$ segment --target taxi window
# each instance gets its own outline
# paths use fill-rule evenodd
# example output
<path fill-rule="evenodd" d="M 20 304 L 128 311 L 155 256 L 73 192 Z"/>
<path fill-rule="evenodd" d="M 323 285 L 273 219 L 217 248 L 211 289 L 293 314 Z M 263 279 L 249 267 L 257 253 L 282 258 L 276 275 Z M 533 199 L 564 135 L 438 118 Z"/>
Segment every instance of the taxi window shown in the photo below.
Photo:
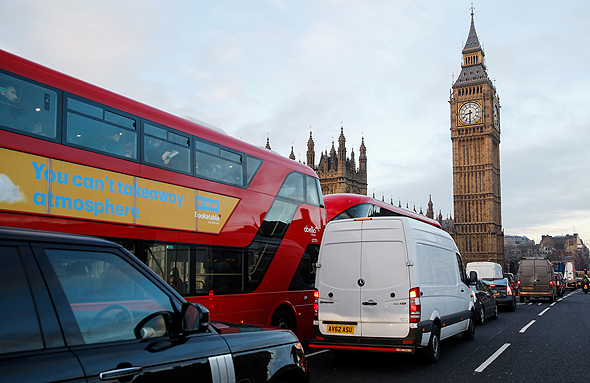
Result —
<path fill-rule="evenodd" d="M 133 330 L 140 321 L 155 312 L 173 312 L 172 304 L 168 295 L 133 266 L 114 253 L 97 251 L 46 249 L 46 253 L 60 282 L 86 344 L 137 338 Z M 165 334 L 164 324 L 153 331 L 161 335 Z"/>
<path fill-rule="evenodd" d="M 15 247 L 0 246 L 0 281 L 0 292 L 3 308 L 0 312 L 0 354 L 14 352 L 40 349 L 44 347 L 38 320 L 32 297 L 19 255 Z"/>

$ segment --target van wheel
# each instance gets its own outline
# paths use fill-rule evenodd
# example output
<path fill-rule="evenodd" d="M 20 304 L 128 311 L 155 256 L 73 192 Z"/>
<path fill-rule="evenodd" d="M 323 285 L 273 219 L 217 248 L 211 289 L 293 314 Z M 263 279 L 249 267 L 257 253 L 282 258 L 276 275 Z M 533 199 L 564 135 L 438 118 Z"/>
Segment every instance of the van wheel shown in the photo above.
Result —
<path fill-rule="evenodd" d="M 525 297 L 524 296 L 520 296 L 520 302 L 523 303 L 525 302 Z"/>
<path fill-rule="evenodd" d="M 464 331 L 462 332 L 462 336 L 464 340 L 473 340 L 475 335 L 475 317 L 473 313 L 469 321 L 468 328 Z"/>
<path fill-rule="evenodd" d="M 440 354 L 440 332 L 437 325 L 433 324 L 430 338 L 429 342 L 425 350 L 426 354 L 426 361 L 431 364 L 433 364 L 437 362 L 439 358 Z"/>

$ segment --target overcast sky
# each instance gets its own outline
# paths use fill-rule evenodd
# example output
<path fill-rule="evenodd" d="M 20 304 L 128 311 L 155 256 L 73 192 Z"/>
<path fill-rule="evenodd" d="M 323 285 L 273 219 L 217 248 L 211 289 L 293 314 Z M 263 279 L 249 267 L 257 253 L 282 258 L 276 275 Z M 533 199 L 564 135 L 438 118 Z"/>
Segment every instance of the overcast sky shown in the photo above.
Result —
<path fill-rule="evenodd" d="M 287 157 L 293 145 L 296 158 L 304 162 L 311 126 L 317 155 L 337 143 L 341 125 L 347 140 L 348 156 L 353 149 L 357 159 L 362 136 L 367 149 L 369 194 L 426 211 L 430 194 L 437 214 L 453 215 L 452 167 L 449 96 L 453 80 L 461 71 L 461 51 L 469 34 L 471 0 L 260 0 L 256 1 L 148 0 L 0 0 L 1 29 L 0 48 L 176 115 L 191 116 L 221 128 L 229 134 L 261 147 L 269 137 L 272 149 Z M 489 77 L 495 81 L 501 104 L 501 144 L 502 220 L 505 235 L 524 235 L 539 242 L 542 235 L 558 236 L 577 232 L 584 241 L 590 241 L 590 104 L 590 1 L 572 0 L 473 0 L 476 32 L 484 49 Z"/>

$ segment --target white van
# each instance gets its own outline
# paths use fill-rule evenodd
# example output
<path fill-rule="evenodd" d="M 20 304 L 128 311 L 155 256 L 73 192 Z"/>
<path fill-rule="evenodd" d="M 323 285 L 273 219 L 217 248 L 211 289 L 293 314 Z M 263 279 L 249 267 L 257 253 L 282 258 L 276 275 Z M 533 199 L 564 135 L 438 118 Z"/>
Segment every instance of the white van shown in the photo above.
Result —
<path fill-rule="evenodd" d="M 466 339 L 473 339 L 475 330 L 474 318 L 475 314 L 474 304 L 461 257 L 454 242 L 449 234 L 440 229 L 414 219 L 398 216 L 339 220 L 329 222 L 325 229 L 318 257 L 316 279 L 316 303 L 317 313 L 315 322 L 316 339 L 309 347 L 355 350 L 388 351 L 413 353 L 420 348 L 425 348 L 428 362 L 434 363 L 438 360 L 441 340 L 460 333 Z M 474 272 L 471 279 L 478 280 Z"/>
<path fill-rule="evenodd" d="M 471 270 L 477 273 L 479 279 L 494 280 L 503 278 L 503 273 L 501 265 L 497 263 L 491 262 L 469 262 L 466 266 L 466 272 L 469 274 Z"/>

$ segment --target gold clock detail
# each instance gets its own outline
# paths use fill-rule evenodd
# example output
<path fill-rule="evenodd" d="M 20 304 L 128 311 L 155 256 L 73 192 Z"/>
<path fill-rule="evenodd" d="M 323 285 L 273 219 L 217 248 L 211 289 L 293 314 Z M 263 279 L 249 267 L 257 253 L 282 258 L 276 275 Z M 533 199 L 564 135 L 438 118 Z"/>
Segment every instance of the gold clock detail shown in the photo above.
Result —
<path fill-rule="evenodd" d="M 481 113 L 481 108 L 478 103 L 474 102 L 467 102 L 460 107 L 459 113 L 459 117 L 461 121 L 465 124 L 472 124 L 476 122 L 480 119 Z"/>

